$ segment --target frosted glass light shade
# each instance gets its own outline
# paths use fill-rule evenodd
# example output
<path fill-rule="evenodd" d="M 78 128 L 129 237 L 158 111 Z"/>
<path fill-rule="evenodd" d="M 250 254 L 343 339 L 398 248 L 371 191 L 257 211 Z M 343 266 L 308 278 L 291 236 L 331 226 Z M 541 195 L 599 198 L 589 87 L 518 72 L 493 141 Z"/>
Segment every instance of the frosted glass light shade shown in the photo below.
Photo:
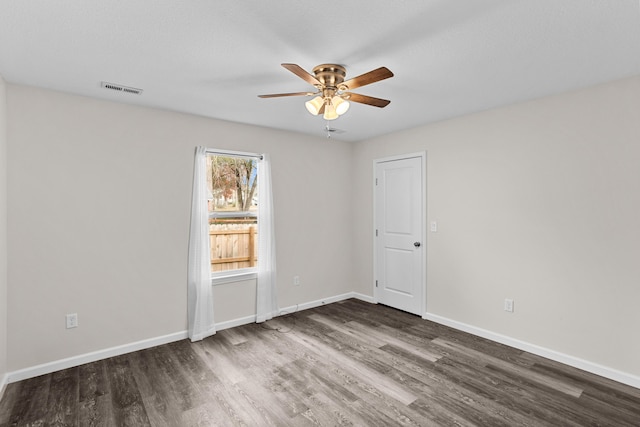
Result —
<path fill-rule="evenodd" d="M 325 105 L 324 116 L 323 116 L 325 120 L 334 120 L 338 118 L 339 117 L 336 111 L 336 108 L 330 103 L 329 103 Z"/>
<path fill-rule="evenodd" d="M 316 97 L 309 101 L 305 102 L 305 105 L 308 111 L 313 115 L 318 115 L 321 108 L 324 103 L 324 99 L 320 96 L 316 96 Z"/>
<path fill-rule="evenodd" d="M 334 96 L 331 101 L 333 105 L 335 108 L 337 114 L 340 115 L 346 113 L 350 106 L 350 103 L 347 101 L 338 96 Z"/>

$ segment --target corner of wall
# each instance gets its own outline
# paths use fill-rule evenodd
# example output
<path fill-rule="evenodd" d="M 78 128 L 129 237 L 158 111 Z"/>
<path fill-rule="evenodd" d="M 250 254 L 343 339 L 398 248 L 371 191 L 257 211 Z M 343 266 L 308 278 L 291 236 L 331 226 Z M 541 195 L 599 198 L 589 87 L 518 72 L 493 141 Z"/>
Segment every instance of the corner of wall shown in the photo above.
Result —
<path fill-rule="evenodd" d="M 7 380 L 7 269 L 7 187 L 6 183 L 7 169 L 7 120 L 6 83 L 0 75 L 0 398 L 2 397 Z"/>

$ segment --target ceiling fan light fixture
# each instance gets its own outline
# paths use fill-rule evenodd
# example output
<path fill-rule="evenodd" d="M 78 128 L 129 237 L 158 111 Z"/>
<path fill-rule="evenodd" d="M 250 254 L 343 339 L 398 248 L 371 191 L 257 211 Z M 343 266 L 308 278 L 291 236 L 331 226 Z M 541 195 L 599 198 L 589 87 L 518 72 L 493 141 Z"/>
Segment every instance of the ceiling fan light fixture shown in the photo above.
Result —
<path fill-rule="evenodd" d="M 313 115 L 318 115 L 324 103 L 324 99 L 320 96 L 316 96 L 316 97 L 309 101 L 305 102 L 305 105 L 308 111 Z"/>
<path fill-rule="evenodd" d="M 331 102 L 327 102 L 325 106 L 324 114 L 323 116 L 325 120 L 334 120 L 338 118 L 339 116 L 336 111 L 335 107 Z"/>
<path fill-rule="evenodd" d="M 339 115 L 346 113 L 350 106 L 350 103 L 339 96 L 334 96 L 331 101 L 332 104 L 335 108 L 336 113 Z"/>

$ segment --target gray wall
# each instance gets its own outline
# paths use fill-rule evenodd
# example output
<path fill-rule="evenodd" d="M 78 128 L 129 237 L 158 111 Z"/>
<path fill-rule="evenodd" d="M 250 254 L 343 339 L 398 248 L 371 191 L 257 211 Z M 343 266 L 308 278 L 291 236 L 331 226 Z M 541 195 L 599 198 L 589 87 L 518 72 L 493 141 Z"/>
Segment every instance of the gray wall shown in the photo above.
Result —
<path fill-rule="evenodd" d="M 272 159 L 276 219 L 279 303 L 282 308 L 351 291 L 350 205 L 349 188 L 352 147 L 346 143 L 197 117 L 113 103 L 17 85 L 8 85 L 9 157 L 8 175 L 9 255 L 9 365 L 9 371 L 186 330 L 186 282 L 188 234 L 194 149 L 196 145 L 250 152 L 269 152 Z M 255 314 L 255 283 L 245 282 L 215 288 L 217 323 Z M 65 330 L 65 313 L 79 313 L 79 328 Z M 300 275 L 301 286 L 293 287 L 292 276 Z"/>
<path fill-rule="evenodd" d="M 355 206 L 352 237 L 366 248 L 372 248 L 372 166 L 375 158 L 427 150 L 427 217 L 424 225 L 437 220 L 438 232 L 427 234 L 427 312 L 624 372 L 640 375 L 640 341 L 635 338 L 640 319 L 640 124 L 640 76 L 583 90 L 446 121 L 358 143 L 353 156 Z M 373 275 L 372 250 L 354 252 L 356 291 L 371 295 Z M 515 312 L 511 314 L 502 310 L 505 297 L 515 299 Z"/>

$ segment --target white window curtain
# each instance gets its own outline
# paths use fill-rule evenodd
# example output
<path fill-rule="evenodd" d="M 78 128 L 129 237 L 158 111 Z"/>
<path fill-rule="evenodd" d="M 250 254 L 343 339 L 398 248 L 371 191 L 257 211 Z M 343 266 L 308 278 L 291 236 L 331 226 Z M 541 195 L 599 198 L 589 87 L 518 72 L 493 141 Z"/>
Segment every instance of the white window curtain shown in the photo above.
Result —
<path fill-rule="evenodd" d="M 188 334 L 191 341 L 198 341 L 216 333 L 213 309 L 213 292 L 211 282 L 211 276 L 209 230 L 207 198 L 206 161 L 207 156 L 205 147 L 197 147 L 195 154 L 191 217 L 188 257 Z"/>
<path fill-rule="evenodd" d="M 258 164 L 258 244 L 257 300 L 256 322 L 260 323 L 273 318 L 277 314 L 276 261 L 272 189 L 270 161 L 267 154 L 263 154 Z"/>

